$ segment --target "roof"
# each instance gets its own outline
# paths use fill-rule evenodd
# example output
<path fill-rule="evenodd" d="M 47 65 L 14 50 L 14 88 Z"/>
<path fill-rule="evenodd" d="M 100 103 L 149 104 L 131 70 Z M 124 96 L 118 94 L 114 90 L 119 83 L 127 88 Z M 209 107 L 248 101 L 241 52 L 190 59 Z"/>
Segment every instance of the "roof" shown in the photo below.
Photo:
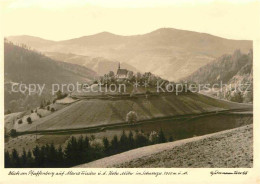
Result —
<path fill-rule="evenodd" d="M 128 71 L 127 69 L 118 69 L 117 71 L 117 75 L 127 75 Z"/>

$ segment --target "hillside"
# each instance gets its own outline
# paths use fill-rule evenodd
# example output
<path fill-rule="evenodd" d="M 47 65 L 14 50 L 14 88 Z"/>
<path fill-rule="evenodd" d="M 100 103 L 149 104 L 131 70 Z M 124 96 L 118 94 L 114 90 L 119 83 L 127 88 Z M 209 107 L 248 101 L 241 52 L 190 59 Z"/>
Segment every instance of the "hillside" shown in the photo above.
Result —
<path fill-rule="evenodd" d="M 94 35 L 77 38 L 69 40 L 55 42 L 49 41 L 43 43 L 45 44 L 36 44 L 34 39 L 32 43 L 28 37 L 24 38 L 20 36 L 9 37 L 10 40 L 16 43 L 25 43 L 34 48 L 43 52 L 49 52 L 70 53 L 87 56 L 91 58 L 102 57 L 114 61 L 114 60 L 126 63 L 134 67 L 141 72 L 151 72 L 164 78 L 171 80 L 178 80 L 189 75 L 201 67 L 224 54 L 231 54 L 234 50 L 239 49 L 243 52 L 248 52 L 252 47 L 252 41 L 234 40 L 225 39 L 207 34 L 168 28 L 163 28 L 143 35 L 123 36 L 113 34 L 105 32 Z M 42 38 L 38 40 L 42 42 Z"/>
<path fill-rule="evenodd" d="M 38 106 L 40 101 L 44 98 L 49 98 L 51 95 L 50 88 L 51 84 L 66 84 L 80 82 L 86 82 L 92 80 L 97 74 L 93 71 L 85 67 L 74 64 L 67 63 L 53 60 L 37 52 L 31 50 L 22 45 L 22 47 L 18 46 L 6 41 L 4 44 L 4 67 L 5 89 L 5 109 L 11 110 L 11 112 L 20 111 Z M 34 84 L 46 85 L 43 96 L 33 95 L 30 96 L 26 93 L 11 93 L 11 87 L 13 83 Z"/>
<path fill-rule="evenodd" d="M 169 95 L 151 96 L 147 98 L 133 98 L 109 100 L 96 99 L 82 100 L 72 104 L 50 115 L 33 122 L 33 124 L 26 124 L 28 123 L 18 124 L 16 121 L 14 127 L 18 132 L 31 130 L 34 131 L 37 125 L 37 130 L 46 130 L 69 129 L 83 128 L 101 125 L 106 125 L 118 123 L 124 123 L 126 120 L 126 114 L 131 111 L 137 112 L 138 120 L 147 120 L 156 118 L 173 116 L 215 111 L 238 108 L 251 108 L 251 105 L 245 105 L 218 100 L 198 94 L 188 93 L 189 94 L 177 95 Z"/>
<path fill-rule="evenodd" d="M 227 83 L 241 70 L 245 70 L 240 72 L 242 74 L 250 74 L 252 71 L 253 59 L 253 55 L 252 50 L 247 54 L 242 54 L 240 50 L 236 50 L 233 54 L 226 54 L 218 58 L 212 62 L 200 68 L 195 72 L 192 75 L 188 76 L 186 80 L 194 82 L 203 84 L 208 83 L 212 84 L 221 82 L 222 81 L 223 83 Z M 245 68 L 243 67 L 248 66 Z"/>
<path fill-rule="evenodd" d="M 253 102 L 253 55 L 252 50 L 247 54 L 243 54 L 240 50 L 236 50 L 232 55 L 224 55 L 218 58 L 213 62 L 206 65 L 202 67 L 188 77 L 184 79 L 192 83 L 194 82 L 198 84 L 218 84 L 222 83 L 223 84 L 227 84 L 228 86 L 219 91 L 220 92 L 211 94 L 221 98 L 238 102 Z M 240 87 L 241 91 L 234 89 L 239 89 Z"/>
<path fill-rule="evenodd" d="M 5 76 L 6 81 L 18 82 L 22 82 L 26 84 L 32 83 L 47 84 L 61 83 L 80 82 L 92 80 L 96 74 L 95 72 L 85 67 L 80 66 L 75 64 L 71 64 L 63 62 L 53 60 L 37 52 L 28 49 L 23 47 L 17 46 L 11 43 L 5 42 L 4 48 Z"/>
<path fill-rule="evenodd" d="M 166 143 L 153 145 L 140 148 L 115 155 L 81 165 L 75 166 L 75 168 L 156 168 L 222 168 L 249 168 L 253 167 L 253 125 L 248 125 L 242 127 L 197 137 Z"/>
<path fill-rule="evenodd" d="M 58 60 L 63 61 L 69 63 L 76 64 L 87 67 L 88 68 L 94 71 L 100 76 L 105 76 L 103 75 L 109 73 L 109 71 L 113 71 L 115 74 L 118 67 L 119 63 L 118 61 L 113 61 L 100 57 L 92 58 L 88 56 L 78 55 L 73 54 L 69 53 L 69 54 L 64 53 L 46 52 L 45 55 L 55 60 Z M 135 72 L 137 72 L 137 69 L 134 67 L 126 63 L 120 63 L 121 67 L 128 70 Z"/>
<path fill-rule="evenodd" d="M 47 47 L 51 46 L 55 44 L 55 41 L 48 40 L 32 36 L 25 35 L 22 35 L 18 36 L 12 36 L 8 37 L 8 41 L 9 40 L 15 43 L 16 44 L 23 44 L 28 45 L 33 48 L 36 48 Z"/>

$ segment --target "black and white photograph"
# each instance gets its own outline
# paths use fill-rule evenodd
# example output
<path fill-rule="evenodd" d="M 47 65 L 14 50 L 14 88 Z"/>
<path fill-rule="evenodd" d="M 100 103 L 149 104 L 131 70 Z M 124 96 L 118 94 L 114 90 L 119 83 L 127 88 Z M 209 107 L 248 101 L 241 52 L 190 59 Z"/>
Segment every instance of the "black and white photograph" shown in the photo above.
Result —
<path fill-rule="evenodd" d="M 255 163 L 254 128 L 258 122 L 254 120 L 255 92 L 254 77 L 257 73 L 255 51 L 255 36 L 260 17 L 256 12 L 260 9 L 260 1 L 251 1 L 174 0 L 62 0 L 2 0 L 1 5 L 1 28 L 3 52 L 2 75 L 3 79 L 2 98 L 3 116 L 3 168 L 8 169 L 32 169 L 55 168 L 76 170 L 95 168 L 145 168 L 148 174 L 151 168 L 166 169 L 179 168 L 186 169 L 203 168 L 216 172 L 216 168 L 253 169 Z"/>

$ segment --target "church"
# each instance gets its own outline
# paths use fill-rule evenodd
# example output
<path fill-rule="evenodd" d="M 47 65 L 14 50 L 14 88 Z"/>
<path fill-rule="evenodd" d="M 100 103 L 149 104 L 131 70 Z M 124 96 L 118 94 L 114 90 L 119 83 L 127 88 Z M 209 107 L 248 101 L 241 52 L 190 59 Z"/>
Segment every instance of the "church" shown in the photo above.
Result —
<path fill-rule="evenodd" d="M 120 62 L 117 70 L 116 77 L 116 78 L 120 80 L 127 79 L 129 79 L 133 74 L 133 72 L 131 71 L 126 70 L 128 69 L 121 69 L 120 66 Z"/>

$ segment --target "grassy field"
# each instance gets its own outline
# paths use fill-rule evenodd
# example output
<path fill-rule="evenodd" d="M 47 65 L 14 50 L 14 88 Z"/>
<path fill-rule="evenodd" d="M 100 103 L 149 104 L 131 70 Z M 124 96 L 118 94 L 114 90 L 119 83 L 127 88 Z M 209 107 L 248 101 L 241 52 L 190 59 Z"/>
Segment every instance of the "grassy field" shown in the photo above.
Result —
<path fill-rule="evenodd" d="M 21 136 L 9 139 L 8 142 L 5 143 L 5 149 L 7 152 L 8 150 L 10 154 L 14 148 L 17 150 L 19 154 L 22 154 L 23 149 L 32 151 L 33 149 L 36 145 L 40 146 L 44 146 L 44 145 L 53 143 L 56 148 L 60 147 L 61 145 L 63 149 L 65 146 L 67 141 L 69 140 L 70 136 L 68 135 L 37 135 L 37 141 L 36 139 L 36 135 L 24 135 L 22 136 Z"/>
<path fill-rule="evenodd" d="M 169 167 L 198 168 L 202 167 L 211 168 L 249 168 L 253 167 L 253 129 L 252 125 L 248 126 L 245 126 L 229 132 L 217 134 L 217 135 L 210 137 L 201 140 L 188 143 L 181 146 L 175 147 L 173 149 L 165 151 L 152 155 L 137 159 L 123 164 L 115 166 L 117 167 L 135 167 L 150 167 L 152 168 L 157 167 L 161 167 L 165 168 Z"/>
<path fill-rule="evenodd" d="M 159 132 L 160 129 L 162 129 L 166 137 L 166 138 L 173 137 L 173 140 L 179 140 L 212 133 L 252 124 L 253 120 L 253 116 L 249 114 L 214 114 L 216 115 L 205 116 L 194 118 L 174 120 L 170 120 L 166 121 L 164 120 L 152 122 L 149 122 L 137 125 L 128 126 L 116 127 L 110 129 L 91 131 L 84 131 L 75 133 L 69 132 L 57 134 L 58 133 L 53 134 L 37 135 L 37 141 L 35 134 L 27 135 L 23 135 L 13 138 L 5 139 L 5 150 L 11 152 L 14 147 L 21 154 L 24 147 L 26 150 L 33 149 L 37 145 L 41 146 L 47 144 L 53 143 L 57 148 L 60 144 L 64 148 L 67 142 L 71 136 L 78 138 L 81 136 L 86 136 L 91 137 L 93 134 L 95 137 L 95 142 L 102 144 L 103 137 L 107 137 L 110 141 L 114 135 L 121 136 L 123 129 L 127 135 L 131 130 L 134 134 L 136 130 L 142 130 L 145 134 L 149 134 L 153 131 Z"/>
<path fill-rule="evenodd" d="M 131 98 L 111 100 L 111 99 L 103 100 L 105 99 L 99 99 L 81 100 L 49 115 L 39 119 L 30 124 L 15 125 L 15 127 L 18 132 L 27 131 L 35 131 L 37 126 L 37 130 L 49 130 L 68 129 L 83 128 L 100 125 L 105 125 L 125 122 L 126 114 L 130 111 L 136 111 L 138 116 L 138 120 L 144 120 L 162 117 L 199 113 L 213 111 L 217 111 L 226 109 L 251 107 L 253 106 L 234 103 L 214 99 L 198 94 L 188 93 L 183 95 L 169 95 L 151 96 L 147 98 Z"/>

